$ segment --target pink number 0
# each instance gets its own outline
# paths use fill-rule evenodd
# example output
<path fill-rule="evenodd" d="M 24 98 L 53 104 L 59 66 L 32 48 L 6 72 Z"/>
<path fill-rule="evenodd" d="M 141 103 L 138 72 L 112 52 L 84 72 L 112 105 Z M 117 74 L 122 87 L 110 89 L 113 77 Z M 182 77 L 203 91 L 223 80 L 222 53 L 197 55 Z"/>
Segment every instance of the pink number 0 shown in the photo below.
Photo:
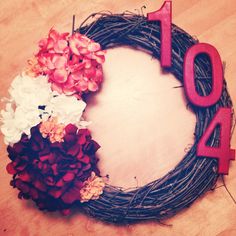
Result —
<path fill-rule="evenodd" d="M 189 99 L 194 105 L 202 107 L 207 107 L 213 105 L 218 101 L 220 97 L 222 92 L 223 82 L 223 72 L 222 63 L 218 51 L 212 46 L 208 44 L 204 43 L 200 43 L 191 47 L 187 52 L 184 59 L 184 75 L 183 73 L 184 81 L 184 85 L 186 94 Z M 210 58 L 212 66 L 212 90 L 210 94 L 206 96 L 199 96 L 195 88 L 194 67 L 194 61 L 197 55 L 202 53 L 207 54 Z"/>
<path fill-rule="evenodd" d="M 200 43 L 191 47 L 187 52 L 184 59 L 183 78 L 184 76 L 184 86 L 186 94 L 192 104 L 201 107 L 206 107 L 214 105 L 221 97 L 223 86 L 223 71 L 221 59 L 219 53 L 212 45 L 204 43 Z M 199 141 L 197 148 L 197 156 L 200 156 L 218 159 L 218 173 L 223 174 L 228 174 L 229 165 L 229 161 L 235 159 L 235 150 L 230 149 L 230 138 L 231 108 L 220 108 L 213 118 L 207 129 Z M 165 1 L 160 10 L 154 12 L 148 13 L 147 17 L 149 21 L 160 21 L 161 27 L 161 67 L 171 67 L 171 32 L 172 10 L 172 1 Z M 195 57 L 202 53 L 207 54 L 210 59 L 212 67 L 212 90 L 209 95 L 202 96 L 197 93 L 195 84 L 194 67 Z M 213 132 L 216 126 L 220 126 L 220 142 L 219 147 L 208 147 L 206 144 L 210 136 Z"/>

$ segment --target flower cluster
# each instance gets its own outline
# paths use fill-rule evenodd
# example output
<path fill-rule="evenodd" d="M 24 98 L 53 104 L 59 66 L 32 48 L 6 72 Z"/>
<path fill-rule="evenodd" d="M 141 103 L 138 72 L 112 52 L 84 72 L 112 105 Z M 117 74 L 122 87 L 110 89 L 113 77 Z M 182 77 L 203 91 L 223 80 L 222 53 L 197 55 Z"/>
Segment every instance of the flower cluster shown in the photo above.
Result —
<path fill-rule="evenodd" d="M 99 198 L 99 196 L 103 193 L 103 189 L 105 186 L 105 184 L 102 178 L 97 176 L 95 172 L 92 172 L 90 177 L 84 182 L 82 187 L 80 191 L 80 195 L 81 197 L 80 201 L 82 202 L 86 202 L 92 199 L 94 200 Z"/>
<path fill-rule="evenodd" d="M 39 129 L 43 137 L 45 138 L 49 137 L 49 139 L 51 143 L 59 142 L 63 142 L 64 140 L 64 128 L 65 128 L 63 124 L 58 124 L 56 118 L 49 118 L 48 120 L 44 121 L 40 124 L 40 129 Z"/>
<path fill-rule="evenodd" d="M 10 97 L 6 105 L 6 109 L 1 111 L 1 119 L 2 123 L 1 130 L 4 135 L 4 140 L 6 144 L 13 144 L 19 141 L 23 133 L 29 135 L 31 127 L 35 126 L 41 122 L 40 113 L 39 107 L 47 105 L 53 97 L 53 93 L 52 92 L 45 76 L 38 76 L 37 78 L 33 78 L 26 75 L 18 75 L 13 81 L 9 90 Z"/>
<path fill-rule="evenodd" d="M 95 154 L 99 146 L 92 138 L 88 129 L 79 129 L 75 126 L 70 124 L 65 127 L 64 142 L 59 142 L 51 143 L 49 139 L 43 137 L 41 134 L 39 125 L 31 129 L 31 137 L 29 138 L 25 135 L 23 135 L 20 141 L 12 146 L 8 147 L 9 156 L 12 162 L 8 164 L 7 169 L 8 173 L 14 175 L 12 185 L 20 190 L 19 196 L 27 199 L 30 198 L 36 202 L 40 209 L 57 210 L 62 210 L 67 209 L 74 203 L 81 200 L 81 192 L 84 187 L 90 179 L 91 172 L 94 180 L 94 177 L 100 173 L 97 167 L 97 159 Z M 93 196 L 98 197 L 102 192 L 104 185 L 103 180 L 98 183 L 94 183 L 94 194 L 89 198 L 83 199 L 83 201 L 94 199 Z M 58 205 L 51 204 L 52 201 L 56 201 Z M 96 191 L 99 187 L 99 193 Z"/>
<path fill-rule="evenodd" d="M 44 76 L 39 76 L 35 78 L 23 74 L 16 77 L 13 81 L 9 90 L 10 97 L 6 105 L 6 109 L 1 111 L 1 119 L 2 123 L 1 130 L 4 135 L 4 140 L 6 144 L 13 144 L 19 141 L 23 133 L 30 135 L 30 129 L 50 117 L 57 117 L 59 123 L 63 123 L 65 125 L 70 123 L 83 127 L 87 126 L 87 122 L 83 121 L 82 115 L 86 105 L 85 101 L 75 99 L 75 97 L 57 93 L 52 91 L 46 77 Z"/>
<path fill-rule="evenodd" d="M 41 210 L 45 209 L 51 211 L 58 210 L 68 214 L 73 204 L 86 202 L 90 200 L 98 199 L 103 192 L 105 184 L 99 173 L 97 166 L 98 159 L 95 154 L 100 146 L 92 139 L 90 132 L 87 128 L 88 124 L 82 117 L 86 104 L 82 99 L 82 95 L 91 91 L 97 91 L 103 79 L 103 75 L 101 66 L 104 61 L 104 53 L 99 44 L 83 35 L 76 33 L 71 36 L 67 33 L 60 34 L 56 30 L 51 29 L 47 38 L 43 39 L 39 42 L 39 51 L 34 58 L 28 60 L 28 68 L 14 79 L 9 90 L 10 97 L 6 100 L 6 108 L 0 113 L 1 130 L 4 135 L 4 141 L 8 146 L 7 150 L 11 161 L 6 168 L 9 174 L 13 175 L 11 185 L 19 190 L 19 198 L 32 199 Z"/>
<path fill-rule="evenodd" d="M 49 80 L 52 84 L 52 89 L 61 94 L 62 93 L 79 97 L 84 93 L 91 91 L 97 91 L 103 79 L 103 74 L 101 64 L 106 60 L 104 56 L 105 52 L 101 50 L 100 44 L 97 43 L 85 36 L 75 32 L 71 37 L 68 33 L 59 34 L 55 29 L 51 29 L 47 38 L 43 39 L 39 42 L 39 51 L 36 55 L 37 62 L 30 60 L 31 69 L 28 71 L 35 73 L 47 75 Z"/>

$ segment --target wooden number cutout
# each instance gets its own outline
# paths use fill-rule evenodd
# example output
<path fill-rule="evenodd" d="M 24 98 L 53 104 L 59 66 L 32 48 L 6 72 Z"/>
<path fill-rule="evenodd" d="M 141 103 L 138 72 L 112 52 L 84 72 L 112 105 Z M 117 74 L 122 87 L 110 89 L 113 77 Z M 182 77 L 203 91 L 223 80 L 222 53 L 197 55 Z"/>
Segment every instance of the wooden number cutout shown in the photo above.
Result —
<path fill-rule="evenodd" d="M 219 54 L 217 50 L 212 45 L 205 43 L 200 43 L 191 47 L 187 52 L 184 59 L 184 85 L 186 94 L 190 101 L 192 103 L 197 106 L 203 107 L 207 107 L 215 104 L 219 99 L 221 95 L 223 86 L 223 69 L 221 59 Z M 194 65 L 194 61 L 197 55 L 203 53 L 207 54 L 210 58 L 212 66 L 212 89 L 211 93 L 207 96 L 200 96 L 197 92 L 195 86 Z"/>
<path fill-rule="evenodd" d="M 165 1 L 161 8 L 158 10 L 154 12 L 148 13 L 147 16 L 148 21 L 160 21 L 161 29 L 161 66 L 164 67 L 171 67 L 171 53 L 172 49 L 171 42 L 171 32 L 172 12 L 172 2 L 170 1 Z"/>
<path fill-rule="evenodd" d="M 230 160 L 235 160 L 235 150 L 231 149 L 230 148 L 230 143 L 231 121 L 231 108 L 220 108 L 210 123 L 205 132 L 199 141 L 197 148 L 197 156 L 212 158 L 217 158 L 218 160 L 218 173 L 221 174 L 228 174 Z M 219 146 L 217 147 L 210 147 L 206 145 L 207 142 L 214 130 L 219 124 L 220 129 L 219 142 Z"/>

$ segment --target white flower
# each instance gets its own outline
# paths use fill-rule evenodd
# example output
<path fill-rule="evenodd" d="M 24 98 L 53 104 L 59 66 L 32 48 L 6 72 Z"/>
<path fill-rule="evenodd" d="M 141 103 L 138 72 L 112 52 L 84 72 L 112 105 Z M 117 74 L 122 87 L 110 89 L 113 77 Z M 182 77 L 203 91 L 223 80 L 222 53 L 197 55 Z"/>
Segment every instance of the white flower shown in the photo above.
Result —
<path fill-rule="evenodd" d="M 71 123 L 79 127 L 83 127 L 89 124 L 83 120 L 82 115 L 87 104 L 81 100 L 78 100 L 72 96 L 59 95 L 58 93 L 51 91 L 51 86 L 46 76 L 39 76 L 35 78 L 30 77 L 27 75 L 23 74 L 16 77 L 13 81 L 9 90 L 10 97 L 6 105 L 6 109 L 1 111 L 1 130 L 4 135 L 4 142 L 11 145 L 19 141 L 23 133 L 30 136 L 30 129 L 39 124 L 43 120 L 47 120 L 50 116 L 57 117 L 59 123 L 67 124 Z"/>
<path fill-rule="evenodd" d="M 1 112 L 1 118 L 3 122 L 3 124 L 1 127 L 1 131 L 4 135 L 4 141 L 6 144 L 18 142 L 20 139 L 22 134 L 20 129 L 16 129 L 15 127 L 14 112 L 14 111 L 11 106 L 11 102 L 6 104 L 6 108 L 5 112 L 3 109 Z"/>
<path fill-rule="evenodd" d="M 85 102 L 81 100 L 77 100 L 76 97 L 72 96 L 67 96 L 63 94 L 59 95 L 57 95 L 52 98 L 51 98 L 50 102 L 47 107 L 46 106 L 45 112 L 49 113 L 53 117 L 57 117 L 59 123 L 67 124 L 71 123 L 75 125 L 80 126 L 80 123 L 82 119 L 82 115 L 84 110 L 86 106 Z"/>
<path fill-rule="evenodd" d="M 6 109 L 1 111 L 1 122 L 2 120 L 1 130 L 4 135 L 4 140 L 6 144 L 13 144 L 19 141 L 23 133 L 30 135 L 30 129 L 41 122 L 39 106 L 45 106 L 50 100 L 53 96 L 50 86 L 45 76 L 40 76 L 36 78 L 33 78 L 23 74 L 24 75 L 18 75 L 13 81 L 9 90 L 10 97 L 9 101 L 6 105 Z"/>
<path fill-rule="evenodd" d="M 15 102 L 16 106 L 21 106 L 25 107 L 34 108 L 37 106 L 42 105 L 46 105 L 52 96 L 51 87 L 50 82 L 49 84 L 46 76 L 39 76 L 35 78 L 27 76 L 28 75 L 18 75 L 13 81 L 9 90 L 9 92 L 11 99 Z"/>

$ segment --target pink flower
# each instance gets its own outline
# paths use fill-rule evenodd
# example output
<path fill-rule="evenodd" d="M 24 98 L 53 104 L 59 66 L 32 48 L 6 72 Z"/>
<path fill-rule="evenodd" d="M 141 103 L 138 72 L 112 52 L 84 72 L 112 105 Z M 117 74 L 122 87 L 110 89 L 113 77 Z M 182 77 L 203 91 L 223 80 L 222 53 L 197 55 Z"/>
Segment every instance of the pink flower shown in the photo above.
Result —
<path fill-rule="evenodd" d="M 101 65 L 105 60 L 105 51 L 101 51 L 101 45 L 83 35 L 76 33 L 69 37 L 68 33 L 60 34 L 51 28 L 47 39 L 42 39 L 39 43 L 40 50 L 37 54 L 38 64 L 41 66 L 43 74 L 48 75 L 49 80 L 52 84 L 52 89 L 60 93 L 64 93 L 67 95 L 74 95 L 79 98 L 80 98 L 83 93 L 93 92 L 98 90 L 103 78 L 102 66 Z"/>
<path fill-rule="evenodd" d="M 95 171 L 94 173 L 92 170 L 91 175 L 83 184 L 83 186 L 80 191 L 80 200 L 82 203 L 91 200 L 95 200 L 99 198 L 99 197 L 103 192 L 104 186 L 105 188 L 105 183 L 101 177 L 96 176 Z"/>
<path fill-rule="evenodd" d="M 27 61 L 28 65 L 25 71 L 26 75 L 33 77 L 36 77 L 42 73 L 42 69 L 38 62 L 38 60 L 34 57 L 31 58 Z"/>
<path fill-rule="evenodd" d="M 105 60 L 104 53 L 104 51 L 101 51 L 101 49 L 100 44 L 99 44 L 88 38 L 84 35 L 78 34 L 80 33 L 76 33 L 72 35 L 69 40 L 69 46 L 72 52 L 76 55 L 81 56 L 79 55 L 84 55 L 87 59 L 91 59 L 95 60 L 98 64 L 102 64 Z"/>
<path fill-rule="evenodd" d="M 64 53 L 68 52 L 68 37 L 69 33 L 63 33 L 61 34 L 56 31 L 57 30 L 51 29 L 50 30 L 48 36 L 48 38 L 41 39 L 39 42 L 39 45 L 40 49 L 39 53 L 49 52 L 50 53 Z"/>
<path fill-rule="evenodd" d="M 53 118 L 48 119 L 50 120 L 44 121 L 40 124 L 39 130 L 43 137 L 45 138 L 49 137 L 51 143 L 59 142 L 63 142 L 64 140 L 65 130 L 64 132 L 65 127 L 63 124 L 59 124 L 57 123 L 57 119 Z"/>

